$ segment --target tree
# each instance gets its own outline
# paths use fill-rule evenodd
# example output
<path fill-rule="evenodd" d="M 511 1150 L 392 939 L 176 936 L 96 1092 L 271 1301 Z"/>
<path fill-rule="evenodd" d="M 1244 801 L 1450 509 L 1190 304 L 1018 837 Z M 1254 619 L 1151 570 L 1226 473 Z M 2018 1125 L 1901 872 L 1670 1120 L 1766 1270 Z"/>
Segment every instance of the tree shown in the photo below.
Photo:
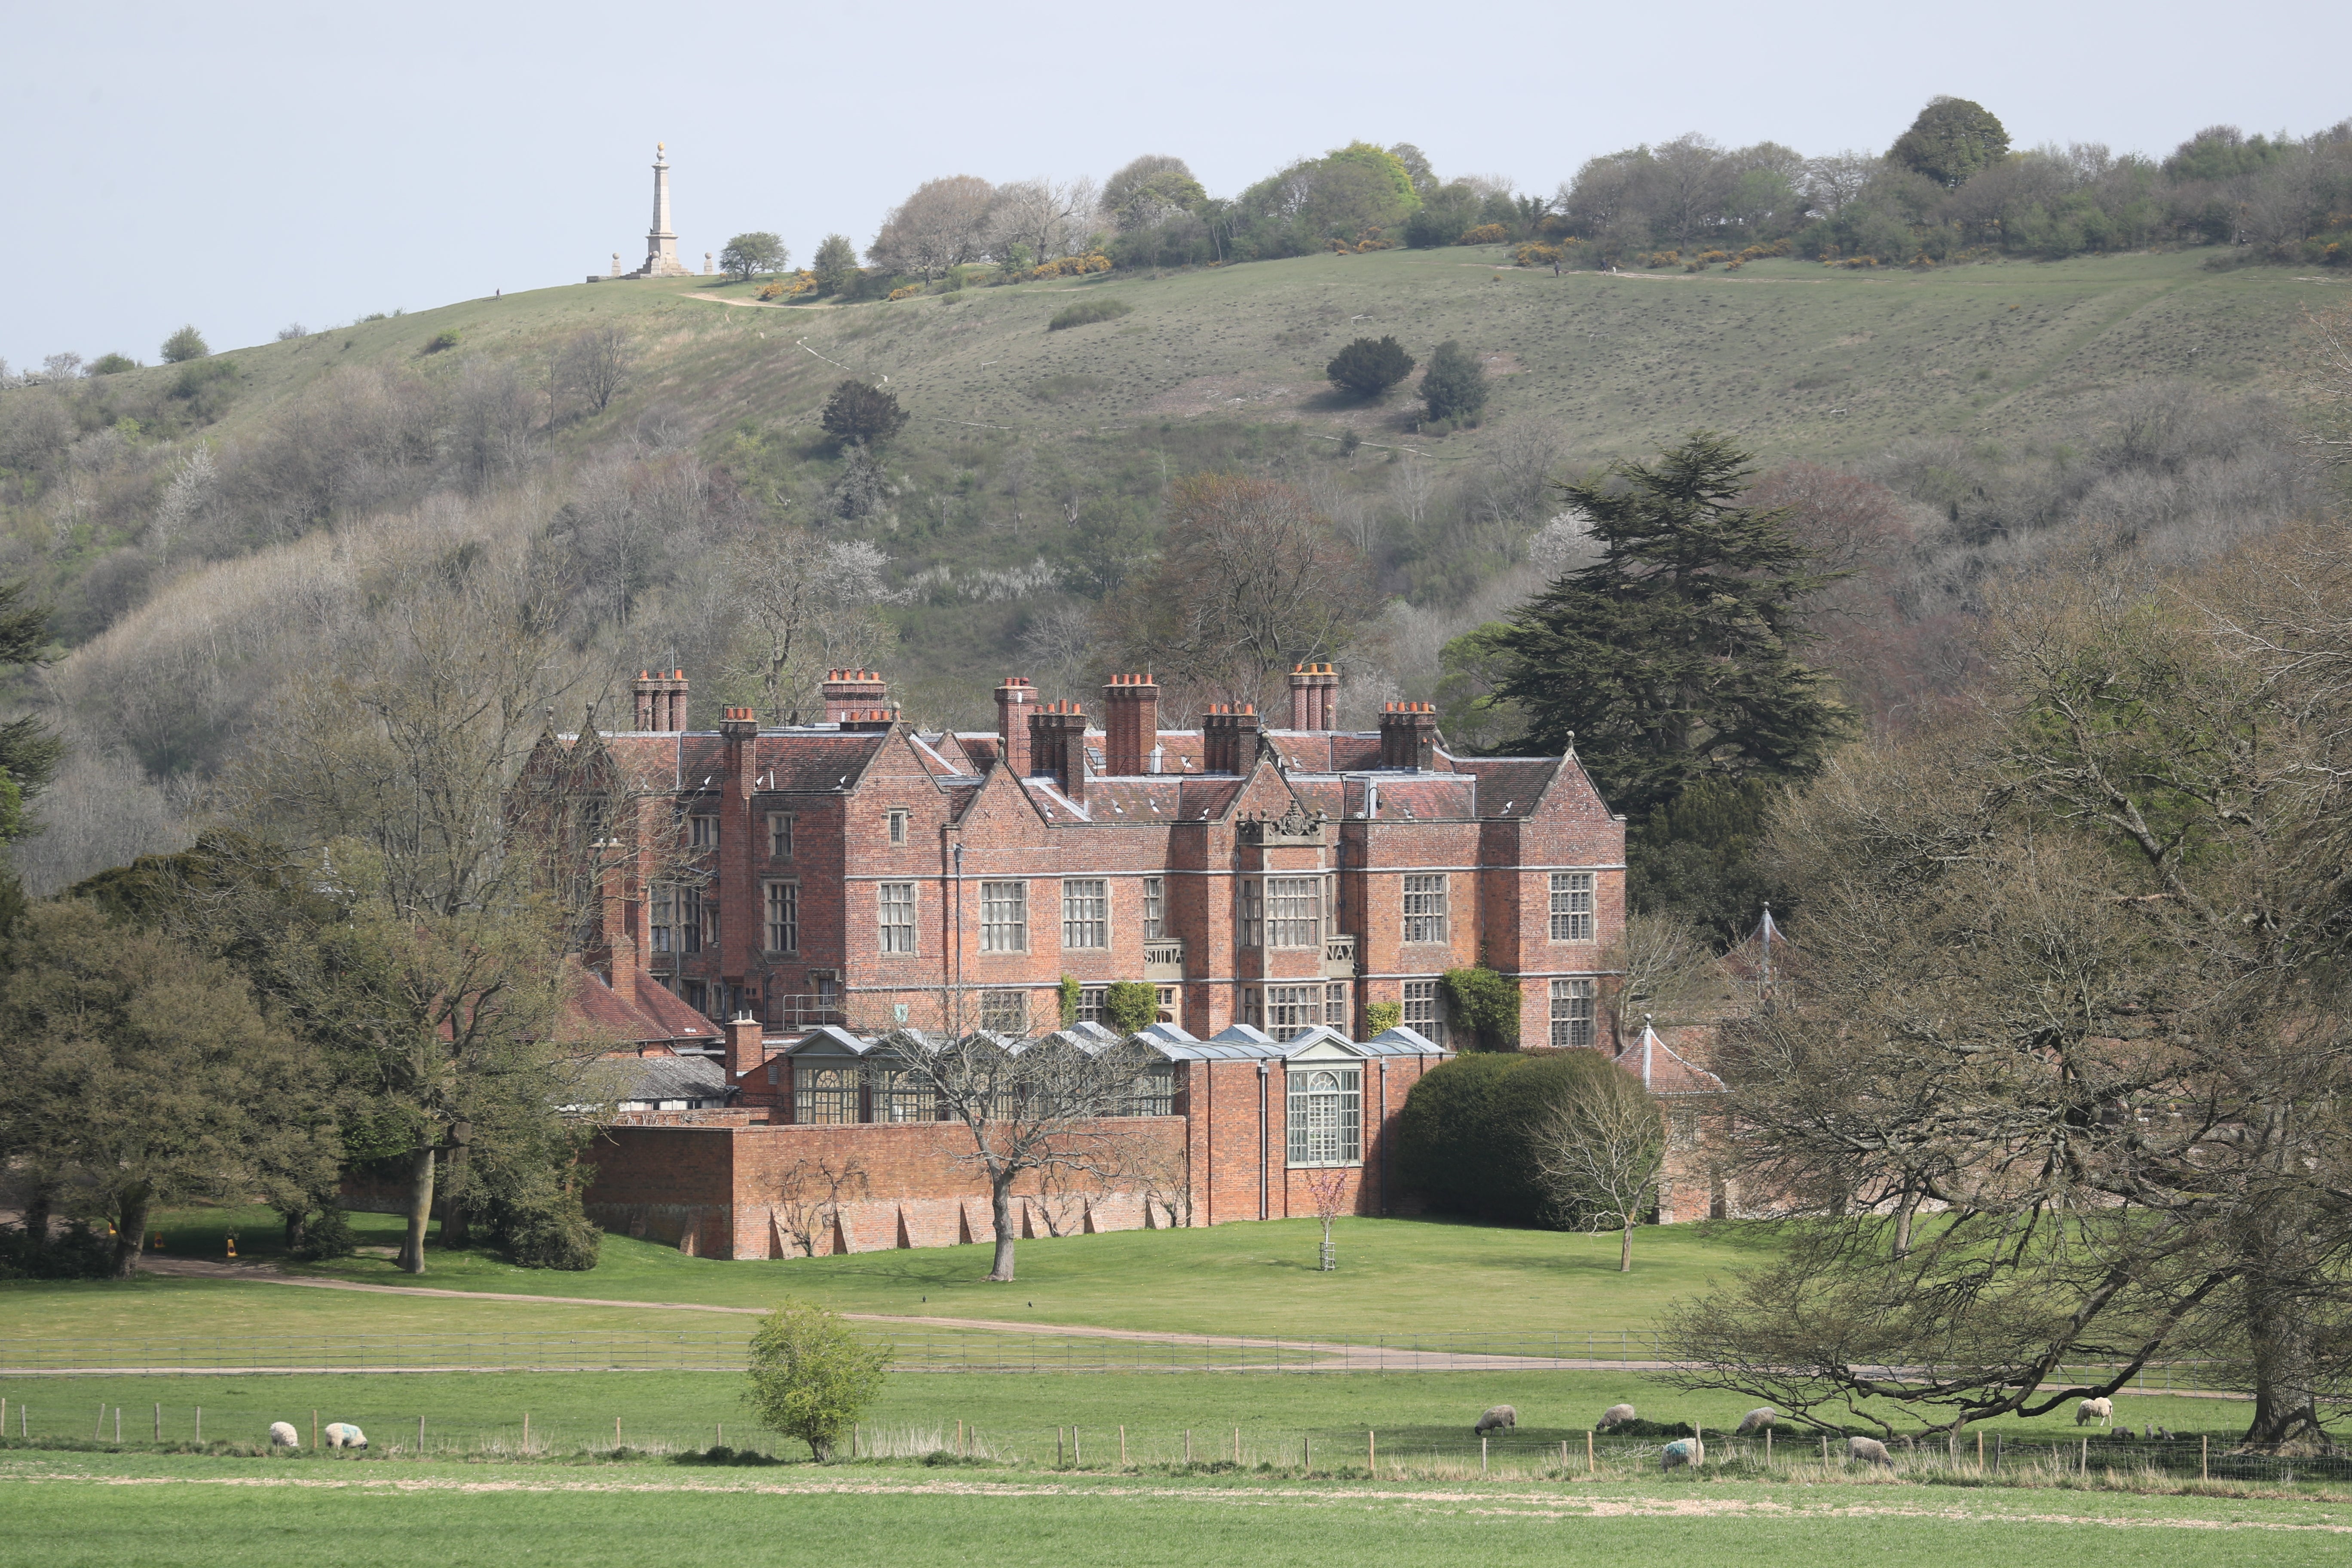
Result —
<path fill-rule="evenodd" d="M 194 327 L 191 324 L 183 326 L 164 340 L 160 352 L 165 363 L 179 363 L 208 357 L 210 352 L 205 341 Z"/>
<path fill-rule="evenodd" d="M 815 1257 L 820 1245 L 830 1244 L 844 1205 L 864 1195 L 869 1189 L 868 1175 L 854 1157 L 838 1160 L 823 1157 L 798 1160 L 777 1178 L 772 1206 L 778 1226 L 804 1257 Z"/>
<path fill-rule="evenodd" d="M 1205 190 L 1182 159 L 1167 154 L 1145 154 L 1129 162 L 1105 182 L 1100 194 L 1100 206 L 1121 233 L 1131 233 L 1162 224 L 1180 214 L 1196 210 L 1207 200 Z"/>
<path fill-rule="evenodd" d="M 1806 602 L 1838 575 L 1813 570 L 1811 554 L 1790 536 L 1781 512 L 1743 505 L 1749 456 L 1713 432 L 1696 432 L 1654 464 L 1620 463 L 1592 480 L 1560 487 L 1567 500 L 1589 515 L 1601 560 L 1563 576 L 1514 616 L 1503 638 L 1511 661 L 1496 696 L 1518 703 L 1531 722 L 1518 747 L 1557 753 L 1571 745 L 1613 805 L 1638 822 L 1703 778 L 1810 778 L 1851 727 L 1847 714 L 1823 689 L 1822 678 L 1794 657 L 1811 638 L 1801 617 Z"/>
<path fill-rule="evenodd" d="M 887 442 L 902 429 L 908 417 L 893 395 L 873 384 L 848 378 L 838 384 L 821 412 L 820 422 L 826 433 L 839 445 L 877 446 Z"/>
<path fill-rule="evenodd" d="M 720 565 L 736 615 L 737 637 L 726 673 L 731 680 L 757 684 L 760 706 L 772 724 L 797 723 L 819 710 L 816 693 L 827 669 L 865 667 L 877 661 L 891 634 L 878 606 L 897 597 L 885 584 L 890 558 L 869 542 L 823 539 L 804 529 L 782 526 L 761 531 L 728 545 Z"/>
<path fill-rule="evenodd" d="M 1099 204 L 1099 195 L 1090 178 L 1063 183 L 1039 178 L 998 186 L 990 222 L 989 251 L 1001 262 L 1011 261 L 1014 247 L 1024 247 L 1033 260 L 1050 260 L 1076 252 L 1087 241 Z"/>
<path fill-rule="evenodd" d="M 1549 1110 L 1528 1131 L 1528 1140 L 1537 1182 L 1558 1210 L 1595 1230 L 1610 1225 L 1621 1229 L 1621 1271 L 1631 1272 L 1633 1229 L 1653 1208 L 1664 1164 L 1665 1140 L 1664 1117 L 1654 1097 L 1627 1073 L 1611 1064 L 1603 1075 L 1592 1075 L 1581 1092 Z"/>
<path fill-rule="evenodd" d="M 21 837 L 31 828 L 23 811 L 55 777 L 63 752 L 62 744 L 37 718 L 28 715 L 0 723 L 0 844 Z M 47 664 L 49 607 L 28 598 L 29 585 L 22 580 L 0 583 L 0 668 Z"/>
<path fill-rule="evenodd" d="M 721 269 L 740 281 L 747 281 L 755 274 L 782 271 L 789 263 L 789 251 L 778 236 L 766 230 L 736 235 L 721 249 L 719 259 Z"/>
<path fill-rule="evenodd" d="M 1714 1017 L 1730 999 L 1730 986 L 1722 963 L 1700 926 L 1673 912 L 1634 912 L 1627 916 L 1620 935 L 1604 954 L 1601 969 L 1620 975 L 1617 984 L 1605 994 L 1614 1040 L 1623 1043 L 1634 1037 L 1636 1022 L 1646 1017 L 1672 1024 L 1701 1022 Z"/>
<path fill-rule="evenodd" d="M 888 214 L 866 253 L 870 262 L 893 273 L 912 273 L 928 280 L 943 273 L 950 267 L 982 259 L 985 252 L 988 225 L 994 200 L 993 186 L 976 176 L 960 175 L 927 181 Z"/>
<path fill-rule="evenodd" d="M 830 1462 L 839 1444 L 866 1405 L 880 1394 L 893 1353 L 890 1346 L 864 1340 L 835 1313 L 808 1303 L 788 1300 L 762 1318 L 751 1339 L 749 1385 L 742 1398 L 761 1424 L 782 1435 L 805 1441 L 818 1463 Z"/>
<path fill-rule="evenodd" d="M 603 412 L 627 381 L 635 359 L 635 343 L 627 328 L 616 321 L 585 329 L 572 337 L 564 353 L 565 380 L 583 394 L 596 412 Z"/>
<path fill-rule="evenodd" d="M 830 294 L 840 292 L 854 278 L 857 270 L 856 247 L 847 237 L 835 233 L 827 235 L 818 247 L 813 264 L 813 269 L 820 291 Z"/>
<path fill-rule="evenodd" d="M 1135 1035 L 1150 1026 L 1159 1017 L 1158 987 L 1144 982 L 1115 982 L 1106 987 L 1103 1001 L 1104 1023 L 1121 1037 Z"/>
<path fill-rule="evenodd" d="M 1360 337 L 1344 347 L 1327 367 L 1327 378 L 1336 386 L 1367 400 L 1378 398 L 1411 374 L 1417 363 L 1391 335 L 1377 341 Z"/>
<path fill-rule="evenodd" d="M 1998 164 L 2010 150 L 2009 133 L 1991 111 L 1970 100 L 1940 95 L 1931 100 L 1908 129 L 1889 149 L 1888 159 L 1947 187 L 1958 187 L 1978 172 Z"/>
<path fill-rule="evenodd" d="M 1360 1174 L 1360 1168 L 1337 1167 L 1316 1167 L 1301 1172 L 1314 1214 L 1321 1225 L 1319 1271 L 1336 1271 L 1337 1266 L 1333 1228 L 1337 1217 L 1348 1211 L 1354 1182 Z"/>
<path fill-rule="evenodd" d="M 1429 420 L 1434 422 L 1453 420 L 1474 423 L 1487 402 L 1488 387 L 1482 363 L 1457 342 L 1450 339 L 1436 347 L 1423 381 L 1423 394 Z"/>

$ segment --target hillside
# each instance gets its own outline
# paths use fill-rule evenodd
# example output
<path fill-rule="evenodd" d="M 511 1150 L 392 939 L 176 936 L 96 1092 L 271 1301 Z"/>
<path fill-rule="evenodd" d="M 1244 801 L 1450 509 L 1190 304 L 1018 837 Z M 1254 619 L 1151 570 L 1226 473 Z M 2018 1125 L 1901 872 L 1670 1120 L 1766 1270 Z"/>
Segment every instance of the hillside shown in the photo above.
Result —
<path fill-rule="evenodd" d="M 1528 591 L 1527 539 L 1552 510 L 1544 478 L 1649 451 L 1698 425 L 1729 431 L 1771 465 L 1800 459 L 1869 473 L 1913 510 L 1913 618 L 1962 606 L 1972 574 L 2030 531 L 2069 521 L 2103 469 L 2080 463 L 2130 396 L 2160 395 L 2178 438 L 2221 429 L 2191 516 L 2167 500 L 2146 521 L 2197 529 L 2216 513 L 2264 518 L 2308 499 L 2273 459 L 2282 437 L 2262 399 L 2286 385 L 2298 321 L 2335 292 L 2280 268 L 2210 271 L 2186 252 L 1883 272 L 1768 259 L 1728 272 L 1540 273 L 1511 267 L 1499 247 L 1320 256 L 1152 276 L 1123 273 L 846 306 L 760 306 L 748 287 L 703 279 L 572 285 L 372 321 L 202 361 L 0 394 L 0 458 L 14 476 L 3 574 L 29 576 L 60 605 L 59 631 L 82 648 L 51 677 L 86 752 L 124 745 L 151 775 L 202 777 L 218 767 L 277 673 L 299 665 L 320 597 L 362 605 L 367 572 L 466 543 L 566 554 L 584 612 L 577 636 L 614 670 L 674 657 L 717 679 L 733 635 L 718 561 L 726 539 L 791 522 L 885 552 L 896 646 L 878 652 L 916 719 L 978 721 L 989 677 L 1017 663 L 1053 686 L 1094 679 L 1092 611 L 1151 551 L 1167 482 L 1202 468 L 1265 470 L 1305 489 L 1360 552 L 1392 608 L 1350 651 L 1355 700 L 1433 692 L 1438 644 Z M 1334 396 L 1320 367 L 1355 335 L 1394 335 L 1421 360 L 1449 337 L 1478 352 L 1496 383 L 1485 424 L 1439 439 L 1416 436 L 1410 385 L 1370 408 Z M 883 380 L 913 416 L 877 468 L 861 469 L 822 442 L 815 414 L 845 374 Z M 549 368 L 580 332 L 618 322 L 634 344 L 634 371 L 601 411 Z M 197 526 L 159 528 L 162 498 L 200 443 L 220 468 Z M 1055 311 L 1096 294 L 1132 307 L 1117 320 L 1049 332 Z M 619 496 L 615 541 L 594 532 L 596 484 Z"/>

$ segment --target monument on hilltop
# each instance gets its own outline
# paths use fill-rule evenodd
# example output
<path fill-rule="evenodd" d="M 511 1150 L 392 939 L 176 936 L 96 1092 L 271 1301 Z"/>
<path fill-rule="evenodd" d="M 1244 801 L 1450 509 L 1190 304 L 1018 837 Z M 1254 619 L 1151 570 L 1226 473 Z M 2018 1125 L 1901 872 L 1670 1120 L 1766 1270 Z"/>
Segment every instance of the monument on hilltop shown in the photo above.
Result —
<path fill-rule="evenodd" d="M 620 273 L 616 255 L 610 278 L 651 278 L 692 276 L 691 270 L 677 258 L 677 236 L 671 226 L 668 174 L 665 142 L 657 142 L 654 174 L 654 205 L 651 228 L 646 237 L 646 258 L 638 269 L 625 274 Z M 591 283 L 606 279 L 593 274 L 587 279 Z"/>

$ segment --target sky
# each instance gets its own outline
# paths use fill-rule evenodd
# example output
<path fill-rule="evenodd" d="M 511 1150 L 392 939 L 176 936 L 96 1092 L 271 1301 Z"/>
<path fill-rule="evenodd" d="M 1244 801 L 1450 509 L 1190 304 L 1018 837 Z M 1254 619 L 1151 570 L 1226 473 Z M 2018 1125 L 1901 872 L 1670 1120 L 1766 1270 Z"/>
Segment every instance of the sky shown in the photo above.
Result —
<path fill-rule="evenodd" d="M 1422 146 L 1441 175 L 1491 173 L 1547 195 L 1592 155 L 1696 130 L 1732 146 L 1771 138 L 1808 153 L 1883 150 L 1938 92 L 1978 100 L 2003 120 L 2015 145 L 2089 141 L 2159 155 L 2210 123 L 2306 135 L 2352 115 L 2352 4 L 2286 0 L 2252 14 L 2176 0 L 1979 0 L 1963 7 L 1873 5 L 1416 3 L 1057 5 L 771 4 L 722 6 L 419 1 L 384 6 L 242 3 L 49 5 L 11 0 L 0 15 L 0 132 L 18 161 L 0 233 L 0 358 L 20 370 L 60 351 L 155 360 L 163 337 L 193 322 L 216 352 L 383 311 L 568 282 L 643 256 L 655 142 L 667 142 L 678 250 L 694 263 L 743 230 L 778 231 L 800 261 L 834 230 L 865 246 L 890 205 L 931 176 L 1101 176 L 1146 151 L 1183 156 L 1213 194 L 1231 195 L 1290 161 L 1357 140 Z"/>

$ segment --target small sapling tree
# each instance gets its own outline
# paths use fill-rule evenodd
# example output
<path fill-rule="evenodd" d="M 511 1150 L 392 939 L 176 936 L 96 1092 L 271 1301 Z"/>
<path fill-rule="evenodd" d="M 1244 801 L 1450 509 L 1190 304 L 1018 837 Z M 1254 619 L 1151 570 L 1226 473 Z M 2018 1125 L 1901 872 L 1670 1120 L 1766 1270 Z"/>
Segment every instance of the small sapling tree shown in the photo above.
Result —
<path fill-rule="evenodd" d="M 1348 344 L 1327 366 L 1327 377 L 1336 387 L 1366 400 L 1380 398 L 1412 373 L 1417 363 L 1391 335 L 1376 341 L 1363 336 Z"/>
<path fill-rule="evenodd" d="M 835 1313 L 809 1303 L 789 1300 L 762 1318 L 751 1341 L 749 1384 L 742 1398 L 765 1427 L 807 1443 L 818 1463 L 830 1462 L 843 1436 L 882 1389 L 892 1350 L 857 1336 Z"/>
<path fill-rule="evenodd" d="M 1336 1245 L 1333 1234 L 1334 1221 L 1346 1210 L 1351 1168 L 1341 1166 L 1312 1168 L 1303 1173 L 1304 1182 L 1322 1232 L 1318 1260 L 1320 1272 L 1336 1271 Z"/>

